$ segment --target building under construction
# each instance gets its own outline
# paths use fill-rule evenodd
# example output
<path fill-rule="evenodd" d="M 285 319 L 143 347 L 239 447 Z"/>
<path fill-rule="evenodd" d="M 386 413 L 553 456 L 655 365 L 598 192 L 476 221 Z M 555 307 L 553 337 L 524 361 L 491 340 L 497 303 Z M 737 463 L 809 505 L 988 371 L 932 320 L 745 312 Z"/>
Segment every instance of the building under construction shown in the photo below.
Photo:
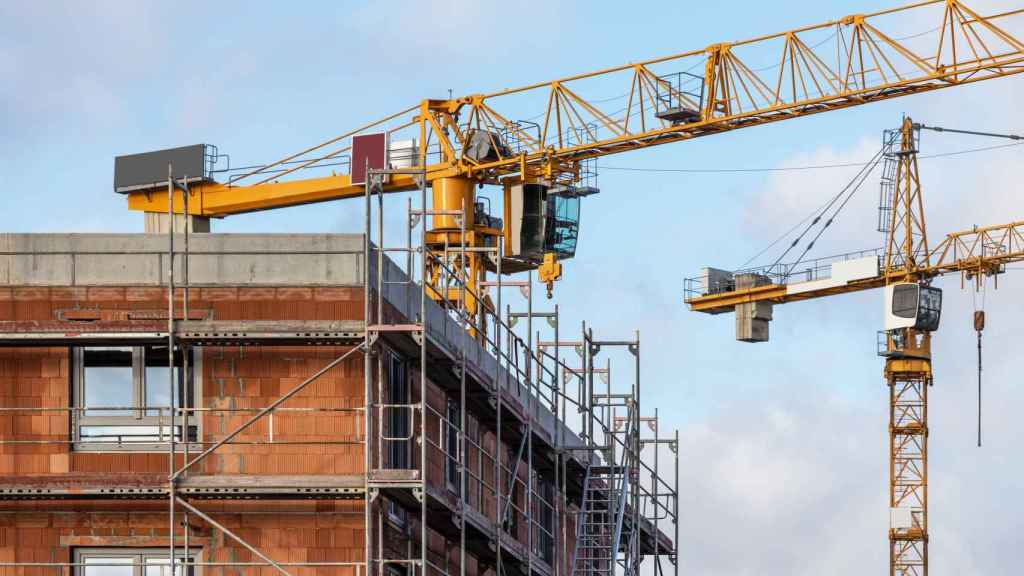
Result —
<path fill-rule="evenodd" d="M 365 235 L 243 235 L 194 233 L 195 221 L 173 233 L 165 215 L 149 214 L 146 234 L 10 234 L 0 237 L 0 385 L 3 397 L 0 562 L 9 574 L 153 574 L 172 563 L 219 574 L 253 574 L 268 569 L 290 574 L 635 574 L 644 561 L 662 573 L 675 573 L 678 523 L 676 437 L 659 438 L 657 423 L 639 402 L 639 340 L 601 341 L 589 329 L 565 339 L 556 310 L 535 311 L 528 283 L 495 284 L 497 299 L 476 316 L 465 312 L 469 294 L 456 271 L 444 267 L 457 253 L 437 254 L 416 242 L 432 215 L 411 210 L 409 242 L 393 259 L 377 248 L 369 218 Z M 408 272 L 422 266 L 437 267 L 453 299 L 434 299 Z M 629 382 L 613 382 L 603 358 L 619 347 L 636 362 Z M 503 291 L 517 296 L 513 303 L 500 303 Z"/>
<path fill-rule="evenodd" d="M 418 100 L 405 109 L 268 164 L 232 169 L 229 157 L 206 143 L 116 158 L 113 189 L 145 217 L 145 234 L 0 234 L 0 572 L 13 574 L 115 576 L 318 572 L 351 576 L 628 576 L 679 573 L 678 436 L 660 433 L 656 413 L 641 402 L 640 336 L 594 335 L 588 327 L 563 326 L 557 306 L 537 307 L 532 288 L 544 284 L 549 298 L 580 238 L 580 200 L 598 193 L 594 169 L 597 158 L 1024 73 L 1023 7 L 983 15 L 959 0 L 926 1 L 509 89 Z M 789 246 L 793 249 L 813 225 L 823 224 L 795 261 L 742 271 L 707 269 L 684 299 L 697 312 L 735 312 L 739 340 L 766 341 L 775 304 L 885 287 L 887 321 L 879 339 L 889 391 L 890 524 L 886 532 L 891 574 L 928 576 L 927 390 L 931 382 L 931 335 L 938 327 L 942 296 L 931 280 L 955 272 L 979 285 L 1024 258 L 1021 221 L 953 233 L 929 249 L 917 163 L 919 130 L 932 128 L 907 120 L 887 134 L 877 155 Z M 209 219 L 345 198 L 366 220 L 356 234 L 235 235 L 210 233 Z M 876 165 L 883 166 L 879 230 L 887 234 L 884 251 L 808 261 L 807 252 Z M 979 354 L 984 313 L 975 317 Z M 1018 140 L 1020 136 L 951 130 Z M 605 97 L 617 85 L 622 97 Z"/>

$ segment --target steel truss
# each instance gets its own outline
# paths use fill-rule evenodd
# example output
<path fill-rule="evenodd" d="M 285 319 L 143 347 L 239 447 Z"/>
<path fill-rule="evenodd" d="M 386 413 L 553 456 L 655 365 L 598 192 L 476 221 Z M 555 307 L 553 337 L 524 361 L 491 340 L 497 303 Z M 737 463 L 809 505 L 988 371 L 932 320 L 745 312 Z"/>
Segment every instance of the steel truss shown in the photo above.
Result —
<path fill-rule="evenodd" d="M 492 568 L 496 574 L 567 575 L 575 573 L 571 552 L 577 539 L 568 520 L 583 522 L 584 515 L 571 511 L 582 505 L 587 485 L 578 480 L 604 463 L 627 459 L 630 473 L 615 488 L 625 537 L 612 573 L 635 574 L 643 555 L 657 558 L 657 573 L 664 574 L 663 557 L 677 569 L 674 541 L 678 540 L 677 472 L 671 482 L 659 476 L 657 451 L 663 445 L 675 452 L 678 439 L 658 438 L 656 419 L 639 417 L 639 342 L 600 342 L 587 333 L 576 348 L 586 362 L 583 370 L 570 369 L 560 357 L 559 311 L 534 311 L 531 281 L 507 281 L 501 273 L 501 237 L 496 247 L 471 248 L 461 211 L 415 208 L 409 199 L 405 247 L 387 247 L 384 237 L 385 179 L 412 175 L 419 183 L 419 206 L 427 206 L 425 178 L 414 170 L 369 171 L 366 193 L 367 217 L 367 251 L 377 254 L 367 286 L 367 347 L 373 359 L 366 374 L 368 448 L 367 452 L 368 492 L 366 547 L 371 558 L 366 571 L 372 576 L 390 569 L 419 574 L 467 574 L 467 554 L 475 555 L 479 573 Z M 457 414 L 441 413 L 431 406 L 424 380 L 413 378 L 407 405 L 384 401 L 385 349 L 399 349 L 419 363 L 420 374 L 435 374 L 439 365 L 448 366 L 454 376 L 437 384 L 459 400 Z M 601 347 L 626 346 L 637 360 L 637 380 L 626 402 L 612 393 L 591 393 L 594 375 L 602 372 L 592 364 Z M 423 320 L 432 318 L 427 304 L 434 301 L 458 327 L 453 351 L 436 350 L 434 332 Z M 428 244 L 428 217 L 454 215 L 461 229 L 449 236 L 459 240 L 438 248 Z M 455 463 L 458 488 L 441 494 L 429 475 L 428 454 Z M 481 293 L 474 292 L 465 264 L 474 252 L 488 258 L 493 253 L 497 279 L 478 283 Z M 393 442 L 409 442 L 419 457 L 419 470 L 390 468 L 385 455 Z M 405 298 L 417 303 L 405 316 L 389 312 L 383 296 L 393 290 L 406 290 Z M 491 421 L 495 445 L 489 446 L 466 425 L 469 412 Z M 388 410 L 408 416 L 408 433 L 400 437 L 388 431 L 383 414 Z M 405 256 L 406 276 L 388 276 L 384 256 L 390 252 Z M 469 359 L 473 350 L 482 348 L 497 361 L 482 375 Z M 515 312 L 501 300 L 507 288 L 517 289 L 526 300 L 526 311 Z M 541 492 L 533 470 L 549 468 L 555 487 L 553 499 Z M 556 431 L 545 440 L 536 417 L 542 410 L 555 415 Z M 431 535 L 443 537 L 447 553 L 439 559 L 430 548 Z M 554 341 L 542 342 L 535 319 L 542 319 L 554 333 Z M 525 548 L 507 528 L 525 524 Z M 640 460 L 640 451 L 654 448 L 654 466 Z M 669 540 L 659 532 L 659 526 L 675 526 L 675 540 Z M 623 427 L 618 410 L 627 405 L 631 423 Z M 654 436 L 641 438 L 639 423 L 646 422 Z M 520 337 L 513 328 L 523 320 L 526 334 Z M 579 413 L 579 423 L 571 427 L 570 412 Z M 376 208 L 377 222 L 370 221 L 371 202 Z M 550 512 L 553 521 L 545 525 L 540 517 Z M 546 558 L 541 551 L 548 542 L 552 551 Z M 494 301 L 483 291 L 494 287 Z M 403 338 L 416 346 L 402 345 Z"/>
<path fill-rule="evenodd" d="M 981 14 L 962 0 L 924 0 L 900 7 L 859 14 L 745 40 L 715 43 L 703 48 L 488 93 L 476 93 L 445 99 L 424 99 L 382 119 L 376 120 L 270 163 L 233 176 L 227 183 L 204 182 L 202 202 L 191 213 L 204 216 L 221 216 L 311 202 L 362 196 L 362 186 L 351 176 L 352 137 L 371 132 L 387 133 L 395 140 L 415 138 L 421 143 L 413 163 L 426 169 L 428 179 L 465 178 L 496 184 L 507 178 L 528 182 L 540 179 L 578 185 L 587 160 L 865 104 L 1018 74 L 1024 71 L 1024 42 L 1015 36 L 1024 13 L 1018 6 L 996 14 Z M 162 209 L 164 199 L 158 189 L 131 192 L 130 209 L 152 211 Z M 412 191 L 417 188 L 410 174 L 397 174 L 384 187 L 392 191 Z M 490 144 L 488 155 L 476 151 L 481 140 Z M 333 174 L 337 164 L 349 164 L 347 173 Z M 608 98 L 609 86 L 619 86 L 618 98 Z M 316 176 L 297 177 L 311 169 Z"/>

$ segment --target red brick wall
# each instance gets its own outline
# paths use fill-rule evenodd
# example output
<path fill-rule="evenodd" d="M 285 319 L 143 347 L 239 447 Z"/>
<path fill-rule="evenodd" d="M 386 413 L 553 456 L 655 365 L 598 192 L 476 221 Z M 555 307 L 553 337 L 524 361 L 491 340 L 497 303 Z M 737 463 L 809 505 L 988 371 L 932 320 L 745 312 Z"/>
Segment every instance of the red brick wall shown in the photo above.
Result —
<path fill-rule="evenodd" d="M 82 502 L 56 504 L 26 503 L 0 505 L 0 562 L 67 562 L 73 546 L 128 545 L 167 546 L 166 503 L 140 501 Z M 280 412 L 274 415 L 274 446 L 245 444 L 269 439 L 270 422 L 265 418 L 235 439 L 241 443 L 222 447 L 201 465 L 204 473 L 235 474 L 361 474 L 364 468 L 361 412 Z M 201 507 L 275 560 L 288 562 L 359 561 L 363 558 L 363 502 L 238 502 L 203 502 Z M 265 407 L 344 351 L 336 347 L 204 347 L 202 385 L 202 438 L 209 443 L 223 437 L 255 413 L 235 411 Z M 0 411 L 0 440 L 58 440 L 52 445 L 0 445 L 0 475 L 85 474 L 136 476 L 141 473 L 167 474 L 168 465 L 165 453 L 88 453 L 71 451 L 67 412 L 14 414 Z M 361 288 L 193 288 L 190 300 L 191 317 L 218 320 L 359 320 L 363 312 Z M 13 320 L 64 321 L 75 318 L 97 321 L 128 321 L 132 316 L 166 320 L 165 292 L 158 288 L 31 288 L 0 288 L 0 322 Z M 0 349 L 0 407 L 64 408 L 70 405 L 70 369 L 67 348 Z M 357 353 L 284 404 L 287 408 L 350 409 L 363 407 L 363 356 Z M 257 560 L 218 531 L 197 523 L 196 542 L 204 544 L 205 561 L 240 562 Z M 458 570 L 458 550 L 436 534 L 430 537 L 431 560 Z M 480 512 L 493 520 L 495 504 L 489 490 L 471 481 L 469 496 Z M 444 490 L 444 457 L 433 448 L 428 454 L 428 481 Z M 483 464 L 482 476 L 493 485 L 493 458 L 470 448 L 469 465 Z M 426 402 L 439 414 L 445 414 L 445 392 L 429 383 Z M 427 415 L 427 431 L 440 443 L 438 417 Z M 480 443 L 493 455 L 495 438 L 490 432 L 480 432 Z M 341 444 L 301 445 L 293 442 L 327 440 Z M 520 520 L 519 540 L 526 543 L 526 523 Z M 476 562 L 469 561 L 466 572 L 476 574 Z M 350 574 L 333 568 L 317 573 Z M 310 570 L 294 569 L 293 574 L 312 574 Z M 528 476 L 524 465 L 519 476 L 523 482 Z M 56 574 L 19 569 L 19 573 Z M 225 574 L 260 572 L 229 570 Z"/>
<path fill-rule="evenodd" d="M 218 287 L 214 288 L 191 288 L 190 293 L 190 310 L 210 312 L 210 319 L 223 320 L 296 320 L 315 319 L 332 320 L 361 319 L 363 314 L 362 288 L 337 287 L 331 288 L 252 288 Z M 101 320 L 125 320 L 132 311 L 166 312 L 166 289 L 151 287 L 79 287 L 73 288 L 51 287 L 0 287 L 0 320 L 59 320 L 65 318 L 69 311 L 99 311 Z M 180 302 L 183 298 L 183 292 L 178 291 L 175 298 Z"/>
<path fill-rule="evenodd" d="M 364 541 L 362 502 L 254 502 L 204 503 L 201 508 L 215 517 L 217 521 L 277 562 L 363 562 Z M 0 512 L 0 562 L 71 562 L 75 547 L 119 546 L 124 547 L 166 547 L 170 544 L 168 518 L 165 505 L 137 503 L 128 512 L 116 503 L 106 503 L 103 510 L 67 512 Z M 190 547 L 200 550 L 197 560 L 201 562 L 262 562 L 259 558 L 219 531 L 191 516 Z M 355 576 L 356 570 L 351 567 L 296 568 L 288 569 L 294 575 L 328 574 L 346 576 Z M 224 568 L 204 567 L 205 575 L 234 574 L 256 575 L 277 573 L 269 568 Z M 54 576 L 68 573 L 52 568 L 0 568 L 0 574 Z M 183 534 L 179 528 L 176 542 L 183 547 Z"/>
<path fill-rule="evenodd" d="M 286 402 L 282 408 L 312 408 L 333 410 L 301 413 L 284 410 L 273 416 L 275 446 L 244 444 L 269 441 L 270 421 L 263 419 L 237 438 L 238 446 L 225 446 L 203 464 L 204 472 L 255 474 L 357 474 L 363 471 L 361 412 L 349 410 L 363 406 L 362 355 L 355 355 Z M 345 351 L 339 348 L 285 347 L 203 348 L 202 406 L 210 410 L 202 415 L 203 441 L 215 442 L 255 413 L 238 410 L 263 408 Z M 71 451 L 68 413 L 64 411 L 45 412 L 20 412 L 0 411 L 0 440 L 53 441 L 49 444 L 0 444 L 0 474 L 58 474 L 72 472 L 120 473 L 167 472 L 167 457 L 160 453 L 88 453 Z M 360 320 L 363 310 L 361 288 L 224 288 L 195 288 L 190 291 L 190 316 L 214 320 Z M 95 318 L 96 322 L 129 320 L 133 317 L 166 318 L 165 290 L 159 288 L 115 287 L 93 288 L 0 288 L 0 321 L 61 321 L 71 318 Z M 67 408 L 71 403 L 68 350 L 64 348 L 0 348 L 0 406 L 11 408 Z"/>
<path fill-rule="evenodd" d="M 5 409 L 0 412 L 0 439 L 24 441 L 56 441 L 56 444 L 12 444 L 0 445 L 0 474 L 56 472 L 68 472 L 70 468 L 69 449 L 69 420 L 66 412 L 40 412 L 39 408 L 63 408 L 68 406 L 69 396 L 68 361 L 66 349 L 20 349 L 0 348 L 0 405 Z M 26 408 L 28 411 L 12 411 L 7 408 Z"/>

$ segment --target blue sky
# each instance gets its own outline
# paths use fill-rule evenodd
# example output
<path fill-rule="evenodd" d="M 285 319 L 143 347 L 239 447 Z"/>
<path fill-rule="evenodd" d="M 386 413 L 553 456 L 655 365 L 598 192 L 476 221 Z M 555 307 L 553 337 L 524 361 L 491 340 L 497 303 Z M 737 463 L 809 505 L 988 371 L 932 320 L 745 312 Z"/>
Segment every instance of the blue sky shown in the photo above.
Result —
<path fill-rule="evenodd" d="M 6 195 L 0 226 L 4 232 L 142 231 L 142 218 L 111 191 L 113 156 L 199 142 L 217 144 L 237 165 L 270 161 L 427 98 L 495 90 L 893 6 L 894 2 L 646 3 L 445 0 L 436 2 L 234 3 L 58 2 L 0 4 L 0 171 Z M 736 267 L 838 190 L 856 169 L 804 172 L 720 174 L 600 172 L 601 195 L 584 201 L 581 245 L 556 293 L 567 328 L 586 320 L 602 337 L 619 338 L 641 330 L 645 406 L 659 406 L 664 428 L 682 430 L 683 538 L 680 549 L 685 574 L 858 574 L 886 570 L 886 394 L 874 345 L 881 311 L 880 293 L 867 293 L 777 308 L 769 345 L 735 343 L 731 316 L 705 317 L 685 311 L 682 282 L 705 266 Z M 948 279 L 944 326 L 936 342 L 936 383 L 932 398 L 932 574 L 1009 573 L 1016 560 L 1011 544 L 1021 511 L 1019 442 L 1024 426 L 1013 410 L 1023 399 L 1012 329 L 1021 324 L 1020 281 L 1010 273 L 986 299 L 991 318 L 986 336 L 987 444 L 973 448 L 974 335 L 970 328 L 971 295 Z M 896 126 L 905 112 L 928 124 L 1024 133 L 1020 103 L 1024 78 L 1012 78 L 765 126 L 604 159 L 605 166 L 671 168 L 777 167 L 864 161 L 877 149 L 882 129 Z M 931 237 L 979 224 L 1024 219 L 1020 198 L 1021 148 L 921 162 Z M 363 209 L 358 203 L 335 202 L 217 220 L 218 232 L 357 232 Z M 882 242 L 875 230 L 876 178 L 847 209 L 816 255 L 871 248 Z M 954 136 L 924 134 L 925 153 L 959 150 L 993 143 Z M 989 14 L 1018 7 L 1011 2 L 971 2 L 967 4 Z"/>

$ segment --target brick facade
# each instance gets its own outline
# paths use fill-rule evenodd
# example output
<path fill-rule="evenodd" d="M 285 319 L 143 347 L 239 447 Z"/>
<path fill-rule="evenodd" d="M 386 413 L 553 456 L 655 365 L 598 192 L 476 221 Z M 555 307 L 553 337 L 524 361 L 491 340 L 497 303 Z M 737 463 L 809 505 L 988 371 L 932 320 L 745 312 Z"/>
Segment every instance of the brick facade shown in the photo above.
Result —
<path fill-rule="evenodd" d="M 86 452 L 74 450 L 68 411 L 37 411 L 42 408 L 64 409 L 72 405 L 72 361 L 69 347 L 0 348 L 0 406 L 33 410 L 0 412 L 0 460 L 0 475 L 6 483 L 164 488 L 169 467 L 166 452 Z M 288 400 L 272 418 L 265 417 L 203 461 L 196 473 L 213 476 L 324 475 L 365 477 L 363 416 L 364 396 L 364 356 L 357 353 Z M 71 562 L 75 547 L 166 547 L 169 543 L 166 499 L 90 499 L 56 501 L 12 499 L 0 503 L 0 562 Z M 363 562 L 365 534 L 364 500 L 278 500 L 206 500 L 197 506 L 277 562 Z M 346 350 L 339 347 L 287 346 L 202 346 L 199 438 L 209 446 Z M 152 287 L 0 287 L 0 322 L 65 330 L 95 326 L 166 325 L 166 291 Z M 191 288 L 188 319 L 225 321 L 298 320 L 362 320 L 363 289 L 290 287 L 266 288 Z M 483 517 L 497 523 L 496 503 L 493 497 L 495 430 L 472 415 L 468 416 L 468 467 L 477 477 L 468 479 L 467 503 Z M 442 387 L 427 382 L 428 484 L 455 505 L 458 497 L 447 489 L 444 454 L 429 442 L 441 429 L 448 396 Z M 200 562 L 255 562 L 259 559 L 193 515 L 190 542 L 201 549 Z M 431 563 L 458 571 L 458 546 L 433 530 L 429 533 Z M 418 533 L 418 516 L 410 513 L 404 531 L 388 523 L 384 546 L 402 555 L 410 533 Z M 294 568 L 292 574 L 355 574 L 354 568 Z M 60 569 L 0 568 L 0 574 L 56 574 Z M 520 521 L 514 535 L 524 550 L 528 539 L 526 522 Z M 468 557 L 467 574 L 494 570 Z M 499 451 L 504 465 L 511 466 L 509 451 L 518 447 L 506 445 Z M 411 365 L 412 391 L 420 390 L 418 369 Z M 517 474 L 521 485 L 531 480 L 524 464 Z M 257 573 L 261 570 L 231 568 L 224 574 Z M 526 509 L 522 489 L 514 505 Z M 417 447 L 411 462 L 420 462 Z M 14 444 L 9 442 L 40 441 L 34 444 Z"/>

